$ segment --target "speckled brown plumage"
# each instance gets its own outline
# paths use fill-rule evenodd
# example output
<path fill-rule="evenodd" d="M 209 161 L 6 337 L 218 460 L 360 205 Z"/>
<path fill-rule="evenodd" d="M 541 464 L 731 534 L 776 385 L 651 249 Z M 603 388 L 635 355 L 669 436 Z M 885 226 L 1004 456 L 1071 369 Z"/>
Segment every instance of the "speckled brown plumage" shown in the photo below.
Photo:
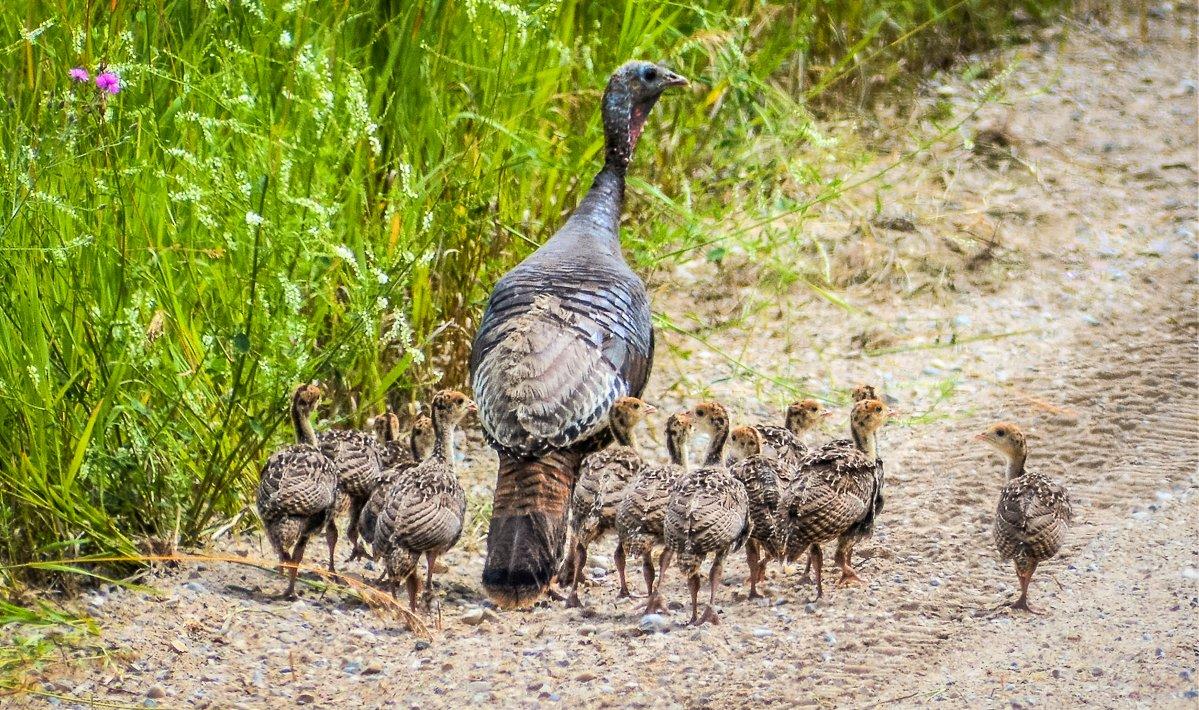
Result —
<path fill-rule="evenodd" d="M 1066 489 L 1039 472 L 1028 470 L 1025 466 L 1027 454 L 1026 439 L 1022 431 L 1014 424 L 1002 422 L 992 426 L 977 438 L 997 448 L 1008 460 L 1008 479 L 1000 494 L 994 525 L 994 539 L 1002 561 L 1013 560 L 1022 593 L 1012 607 L 1033 612 L 1027 601 L 1028 585 L 1037 566 L 1058 554 L 1065 540 L 1069 524 L 1072 520 L 1072 507 Z"/>
<path fill-rule="evenodd" d="M 783 426 L 767 425 L 759 425 L 755 427 L 760 436 L 762 453 L 769 458 L 778 458 L 784 465 L 782 470 L 787 481 L 809 453 L 809 448 L 803 441 L 804 435 L 818 423 L 825 413 L 819 402 L 813 399 L 806 399 L 790 404 L 785 413 Z"/>
<path fill-rule="evenodd" d="M 423 554 L 427 563 L 426 583 L 431 597 L 433 573 L 437 557 L 453 547 L 461 534 L 465 512 L 465 495 L 454 471 L 453 432 L 461 419 L 474 409 L 474 404 L 463 393 L 447 390 L 436 394 L 431 403 L 433 425 L 436 432 L 436 442 L 430 457 L 383 487 L 384 502 L 378 514 L 374 538 L 375 551 L 384 561 L 394 596 L 401 581 L 406 584 L 411 608 L 415 610 L 420 581 L 416 570 L 418 558 Z"/>
<path fill-rule="evenodd" d="M 687 580 L 692 599 L 692 623 L 720 623 L 715 606 L 715 587 L 719 580 L 723 560 L 729 551 L 739 548 L 749 535 L 748 500 L 744 486 L 732 476 L 722 462 L 724 445 L 729 431 L 728 417 L 724 407 L 712 401 L 695 406 L 691 413 L 698 426 L 706 430 L 713 439 L 704 466 L 680 476 L 671 486 L 664 521 L 665 550 L 661 563 L 661 574 L 647 607 L 657 608 L 661 605 L 660 592 L 670 564 L 673 560 Z M 709 554 L 713 559 L 709 574 L 710 597 L 702 618 L 698 613 L 698 591 L 700 584 L 700 566 Z"/>
<path fill-rule="evenodd" d="M 822 596 L 822 543 L 838 539 L 836 558 L 842 573 L 840 585 L 861 581 L 852 566 L 852 550 L 855 543 L 872 534 L 875 520 L 883 505 L 883 465 L 877 454 L 876 433 L 888 416 L 886 405 L 877 400 L 863 400 L 856 404 L 851 414 L 852 441 L 838 440 L 825 445 L 808 456 L 787 493 L 785 502 L 787 537 L 786 551 L 788 560 L 795 560 L 806 551 L 811 552 L 818 597 Z"/>
<path fill-rule="evenodd" d="M 641 559 L 647 594 L 652 594 L 656 575 L 652 558 L 654 547 L 664 545 L 663 525 L 670 487 L 687 469 L 687 444 L 691 435 L 692 423 L 690 412 L 684 411 L 672 415 L 666 422 L 666 436 L 670 463 L 662 465 L 646 465 L 628 486 L 617 509 L 616 530 L 626 555 Z"/>
<path fill-rule="evenodd" d="M 347 534 L 352 545 L 351 560 L 363 556 L 365 552 L 359 535 L 358 520 L 363 506 L 378 483 L 382 468 L 379 448 L 374 438 L 365 432 L 354 430 L 330 430 L 318 434 L 319 448 L 323 454 L 331 460 L 338 473 L 339 495 L 343 498 L 342 505 L 349 508 L 349 524 Z"/>
<path fill-rule="evenodd" d="M 311 384 L 296 389 L 291 406 L 291 416 L 298 443 L 270 455 L 261 472 L 256 494 L 257 510 L 266 530 L 267 536 L 282 564 L 290 566 L 290 578 L 286 596 L 293 596 L 297 573 L 309 536 L 325 527 L 329 545 L 329 569 L 333 570 L 337 533 L 333 521 L 338 499 L 336 469 L 316 446 L 316 439 L 309 418 L 320 397 L 320 390 Z"/>
<path fill-rule="evenodd" d="M 571 593 L 567 602 L 568 607 L 579 607 L 578 587 L 585 567 L 589 546 L 615 528 L 617 509 L 628 485 L 644 466 L 635 435 L 635 427 L 655 408 L 634 397 L 624 397 L 617 400 L 609 414 L 609 425 L 615 442 L 613 446 L 586 456 L 580 466 L 580 474 L 571 497 L 571 526 L 575 547 L 571 576 Z M 619 540 L 614 556 L 620 580 L 619 597 L 629 596 L 625 572 L 625 551 Z"/>
<path fill-rule="evenodd" d="M 747 495 L 749 517 L 752 531 L 746 547 L 750 586 L 749 599 L 758 598 L 757 583 L 764 580 L 766 563 L 770 560 L 782 557 L 785 548 L 786 530 L 782 520 L 782 484 L 787 477 L 785 465 L 781 460 L 762 453 L 762 445 L 760 433 L 754 427 L 739 427 L 732 432 L 730 439 L 731 458 L 730 474 L 744 485 Z"/>
<path fill-rule="evenodd" d="M 388 455 L 388 449 L 384 449 L 384 461 L 391 461 L 385 467 L 362 509 L 358 519 L 358 528 L 363 539 L 375 550 L 375 535 L 379 513 L 383 506 L 386 496 L 386 488 L 430 456 L 436 440 L 432 422 L 428 416 L 423 415 L 417 418 L 406 442 L 400 442 L 393 439 L 385 442 L 393 452 Z M 398 417 L 393 413 L 388 414 L 396 419 L 394 427 L 398 429 Z M 394 444 L 402 444 L 397 447 L 390 446 Z M 366 555 L 360 554 L 350 559 Z"/>

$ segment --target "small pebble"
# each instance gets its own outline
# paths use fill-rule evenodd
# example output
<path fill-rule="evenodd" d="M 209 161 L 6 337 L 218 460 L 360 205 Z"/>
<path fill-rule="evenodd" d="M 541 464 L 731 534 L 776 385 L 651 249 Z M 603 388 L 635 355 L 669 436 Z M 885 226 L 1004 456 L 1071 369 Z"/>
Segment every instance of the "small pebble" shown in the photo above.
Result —
<path fill-rule="evenodd" d="M 638 621 L 638 628 L 641 632 L 649 634 L 652 633 L 665 633 L 668 629 L 668 624 L 665 618 L 659 614 L 646 614 Z"/>

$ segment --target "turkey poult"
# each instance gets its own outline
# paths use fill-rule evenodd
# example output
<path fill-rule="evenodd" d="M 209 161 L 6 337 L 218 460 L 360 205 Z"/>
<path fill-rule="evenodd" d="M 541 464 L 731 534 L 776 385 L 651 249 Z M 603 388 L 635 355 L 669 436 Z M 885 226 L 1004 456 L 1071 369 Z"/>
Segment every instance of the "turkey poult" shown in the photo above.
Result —
<path fill-rule="evenodd" d="M 858 402 L 853 408 L 850 421 L 852 440 L 833 441 L 811 454 L 804 462 L 787 496 L 784 524 L 787 528 L 787 559 L 792 562 L 806 551 L 810 552 L 818 599 L 823 595 L 821 543 L 837 538 L 838 544 L 835 559 L 841 570 L 840 586 L 861 582 L 852 565 L 852 550 L 855 543 L 872 535 L 876 517 L 881 512 L 883 504 L 883 465 L 878 453 L 877 433 L 891 414 L 880 400 L 868 399 Z"/>
<path fill-rule="evenodd" d="M 578 587 L 585 568 L 589 546 L 614 529 L 618 506 L 629 484 L 645 465 L 636 441 L 635 428 L 646 417 L 657 409 L 635 397 L 623 397 L 614 404 L 609 415 L 610 427 L 615 445 L 587 456 L 580 465 L 580 474 L 571 497 L 571 525 L 575 548 L 570 595 L 567 602 L 568 607 L 579 607 Z M 629 597 L 625 570 L 625 552 L 622 543 L 618 541 L 614 555 L 620 586 L 618 598 Z"/>
<path fill-rule="evenodd" d="M 779 459 L 788 469 L 795 469 L 809 452 L 807 446 L 803 441 L 805 434 L 819 423 L 822 418 L 830 414 L 815 399 L 806 399 L 790 404 L 785 413 L 783 426 L 769 425 L 759 425 L 755 427 L 761 441 L 762 453 L 766 456 Z"/>
<path fill-rule="evenodd" d="M 367 554 L 359 536 L 358 522 L 362 507 L 378 483 L 382 468 L 380 450 L 376 440 L 364 431 L 348 430 L 328 430 L 318 435 L 318 442 L 321 452 L 332 461 L 338 473 L 338 486 L 343 506 L 348 500 L 349 514 L 348 536 L 352 546 L 350 561 Z"/>
<path fill-rule="evenodd" d="M 619 540 L 625 554 L 642 560 L 642 569 L 648 595 L 652 595 L 654 588 L 655 570 L 652 557 L 655 546 L 664 545 L 663 521 L 669 496 L 669 488 L 677 478 L 686 472 L 688 464 L 687 449 L 692 429 L 691 413 L 687 410 L 671 415 L 666 424 L 666 440 L 670 463 L 663 465 L 646 465 L 627 487 L 617 510 L 616 527 Z"/>
<path fill-rule="evenodd" d="M 1024 468 L 1027 455 L 1026 437 L 1016 425 L 1001 421 L 974 438 L 990 444 L 1007 458 L 1007 481 L 1001 493 L 995 520 L 994 536 L 1001 560 L 1013 560 L 1021 591 L 1018 600 L 1011 604 L 1011 608 L 1037 613 L 1028 603 L 1028 586 L 1038 564 L 1055 556 L 1060 550 L 1072 518 L 1072 508 L 1066 489 L 1042 474 Z"/>
<path fill-rule="evenodd" d="M 767 561 L 783 557 L 786 534 L 781 519 L 782 484 L 786 476 L 784 464 L 778 459 L 762 453 L 762 438 L 757 428 L 745 426 L 734 429 L 730 436 L 730 474 L 744 485 L 747 495 L 751 534 L 746 543 L 746 556 L 749 569 L 750 599 L 761 598 L 756 585 L 764 579 Z"/>
<path fill-rule="evenodd" d="M 374 427 L 380 449 L 381 465 L 382 469 L 411 467 L 427 457 L 435 442 L 431 419 L 426 414 L 416 418 L 407 439 L 401 437 L 399 416 L 389 411 L 375 419 Z M 364 538 L 369 540 L 369 536 L 364 534 Z"/>
<path fill-rule="evenodd" d="M 681 573 L 687 578 L 692 604 L 691 624 L 720 623 L 715 606 L 715 589 L 720 579 L 723 560 L 729 551 L 737 549 L 746 539 L 750 531 L 747 494 L 744 486 L 732 476 L 722 462 L 723 450 L 729 431 L 729 422 L 725 408 L 714 401 L 698 404 L 693 410 L 693 417 L 698 427 L 707 431 L 713 439 L 704 465 L 679 477 L 671 487 L 664 522 L 665 551 L 662 555 L 659 578 L 646 608 L 661 608 L 660 593 L 671 561 L 676 560 Z M 701 582 L 700 566 L 709 554 L 714 558 L 709 572 L 709 601 L 702 616 L 698 615 L 698 593 Z"/>
<path fill-rule="evenodd" d="M 284 596 L 291 598 L 294 594 L 298 569 L 309 537 L 323 527 L 328 535 L 329 571 L 333 570 L 337 531 L 333 523 L 337 502 L 337 472 L 330 460 L 320 452 L 310 418 L 321 396 L 320 389 L 314 385 L 305 385 L 298 388 L 293 395 L 290 414 L 298 443 L 271 455 L 261 471 L 256 497 L 257 509 L 271 544 L 280 558 L 281 564 L 289 568 L 290 581 Z"/>
<path fill-rule="evenodd" d="M 582 201 L 555 235 L 496 284 L 471 348 L 470 371 L 485 436 L 500 455 L 483 582 L 488 593 L 502 608 L 531 605 L 544 593 L 561 562 L 570 494 L 582 457 L 608 442 L 606 413 L 621 396 L 640 396 L 651 369 L 654 339 L 645 284 L 627 265 L 620 250 L 619 229 L 627 167 L 650 110 L 665 89 L 686 85 L 684 78 L 651 62 L 633 61 L 620 66 L 609 79 L 602 101 L 606 161 Z"/>
<path fill-rule="evenodd" d="M 375 549 L 375 533 L 379 512 L 383 506 L 387 495 L 386 490 L 397 479 L 429 457 L 434 447 L 436 439 L 432 421 L 427 415 L 421 415 L 415 420 L 407 442 L 401 446 L 395 447 L 389 445 L 401 443 L 393 438 L 398 435 L 398 418 L 393 412 L 386 415 L 394 419 L 394 428 L 391 433 L 392 440 L 388 441 L 389 446 L 384 449 L 384 461 L 388 462 L 363 506 L 358 518 L 358 529 L 363 539 Z M 366 556 L 365 550 L 352 554 L 351 560 Z M 388 428 L 393 425 L 389 421 Z"/>
<path fill-rule="evenodd" d="M 474 403 L 461 392 L 447 390 L 436 393 L 431 402 L 431 416 L 436 439 L 431 456 L 382 488 L 385 497 L 377 519 L 374 538 L 375 553 L 383 559 L 394 597 L 401 582 L 406 584 L 411 609 L 415 610 L 420 581 L 417 570 L 418 559 L 423 554 L 426 559 L 426 594 L 432 597 L 432 579 L 437 557 L 454 547 L 462 531 L 466 505 L 464 492 L 455 473 L 453 440 L 456 427 L 463 417 L 476 410 Z"/>

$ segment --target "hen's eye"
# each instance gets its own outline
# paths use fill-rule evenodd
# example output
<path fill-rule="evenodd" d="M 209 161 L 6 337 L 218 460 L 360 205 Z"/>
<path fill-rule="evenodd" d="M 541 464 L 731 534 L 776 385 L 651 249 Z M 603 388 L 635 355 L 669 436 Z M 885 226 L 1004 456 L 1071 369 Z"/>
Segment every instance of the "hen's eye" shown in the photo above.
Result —
<path fill-rule="evenodd" d="M 652 67 L 645 67 L 642 72 L 642 77 L 645 81 L 650 82 L 655 81 L 658 77 L 658 72 L 656 68 Z"/>

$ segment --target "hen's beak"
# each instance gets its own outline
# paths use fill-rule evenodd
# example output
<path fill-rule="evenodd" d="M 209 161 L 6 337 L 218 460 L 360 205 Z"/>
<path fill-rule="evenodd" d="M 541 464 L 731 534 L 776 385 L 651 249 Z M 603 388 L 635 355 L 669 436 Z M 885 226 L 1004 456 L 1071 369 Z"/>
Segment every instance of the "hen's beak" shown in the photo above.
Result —
<path fill-rule="evenodd" d="M 668 70 L 664 70 L 664 87 L 685 87 L 689 86 L 689 81 L 685 78 L 675 73 Z"/>

